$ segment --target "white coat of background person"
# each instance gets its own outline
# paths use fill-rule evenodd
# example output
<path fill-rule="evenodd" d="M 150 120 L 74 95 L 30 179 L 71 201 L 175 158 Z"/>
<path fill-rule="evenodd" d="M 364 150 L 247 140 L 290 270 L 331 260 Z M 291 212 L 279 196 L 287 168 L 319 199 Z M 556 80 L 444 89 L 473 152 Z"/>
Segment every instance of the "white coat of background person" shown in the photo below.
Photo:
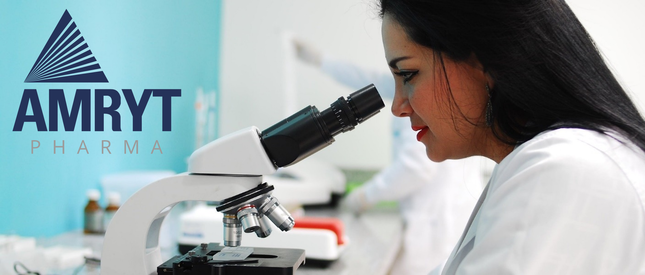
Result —
<path fill-rule="evenodd" d="M 463 160 L 449 160 L 439 163 L 432 162 L 427 156 L 424 145 L 417 141 L 408 119 L 394 117 L 392 121 L 392 140 L 393 159 L 390 165 L 348 195 L 343 202 L 344 207 L 356 213 L 361 213 L 381 201 L 397 201 L 405 224 L 402 248 L 401 252 L 392 269 L 390 274 L 427 274 L 447 259 L 459 238 L 466 224 L 483 186 L 479 156 Z M 338 82 L 352 89 L 358 89 L 372 82 L 384 98 L 392 99 L 394 95 L 394 79 L 388 71 L 369 70 L 348 62 L 340 60 L 328 54 L 323 54 L 317 49 L 298 39 L 292 39 L 299 59 L 318 68 Z"/>

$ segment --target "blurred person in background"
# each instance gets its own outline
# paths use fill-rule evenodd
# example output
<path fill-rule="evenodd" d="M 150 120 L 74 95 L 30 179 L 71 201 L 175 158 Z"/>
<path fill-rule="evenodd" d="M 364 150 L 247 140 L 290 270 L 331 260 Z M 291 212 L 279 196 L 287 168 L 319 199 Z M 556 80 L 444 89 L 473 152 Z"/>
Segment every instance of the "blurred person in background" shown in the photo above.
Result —
<path fill-rule="evenodd" d="M 424 145 L 418 141 L 408 119 L 394 117 L 392 121 L 392 142 L 393 158 L 391 164 L 382 170 L 371 179 L 349 193 L 343 201 L 341 206 L 357 214 L 364 212 L 382 201 L 397 201 L 404 221 L 404 228 L 402 249 L 392 269 L 390 274 L 427 274 L 446 260 L 461 235 L 483 186 L 480 159 L 476 157 L 463 160 L 450 160 L 439 163 L 432 162 L 427 156 Z M 298 59 L 315 67 L 336 81 L 355 91 L 370 83 L 374 84 L 383 98 L 392 99 L 394 95 L 394 79 L 390 72 L 365 68 L 323 52 L 300 38 L 294 38 L 293 41 Z"/>

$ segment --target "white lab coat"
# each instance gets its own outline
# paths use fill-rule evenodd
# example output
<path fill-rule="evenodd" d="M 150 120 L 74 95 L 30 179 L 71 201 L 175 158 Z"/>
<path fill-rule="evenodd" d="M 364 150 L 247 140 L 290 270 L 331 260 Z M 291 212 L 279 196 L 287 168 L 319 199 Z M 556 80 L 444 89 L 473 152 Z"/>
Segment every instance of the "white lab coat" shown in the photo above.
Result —
<path fill-rule="evenodd" d="M 371 203 L 387 200 L 398 201 L 405 225 L 402 250 L 400 256 L 395 263 L 391 274 L 427 274 L 434 268 L 445 261 L 454 247 L 470 215 L 483 186 L 480 165 L 480 158 L 470 158 L 466 160 L 451 160 L 440 163 L 434 163 L 428 159 L 424 145 L 416 140 L 416 134 L 411 128 L 409 118 L 393 118 L 392 124 L 393 144 L 393 162 L 365 184 L 365 197 Z M 368 70 L 334 58 L 325 54 L 322 59 L 322 70 L 337 81 L 353 89 L 358 89 L 372 82 L 384 98 L 394 98 L 394 79 L 390 73 Z"/>
<path fill-rule="evenodd" d="M 474 218 L 446 264 L 442 274 L 446 275 L 495 274 L 551 275 L 564 274 L 584 275 L 605 274 L 645 274 L 645 154 L 630 142 L 621 143 L 614 138 L 588 130 L 576 129 L 559 129 L 543 133 L 519 146 L 498 165 L 476 208 Z"/>

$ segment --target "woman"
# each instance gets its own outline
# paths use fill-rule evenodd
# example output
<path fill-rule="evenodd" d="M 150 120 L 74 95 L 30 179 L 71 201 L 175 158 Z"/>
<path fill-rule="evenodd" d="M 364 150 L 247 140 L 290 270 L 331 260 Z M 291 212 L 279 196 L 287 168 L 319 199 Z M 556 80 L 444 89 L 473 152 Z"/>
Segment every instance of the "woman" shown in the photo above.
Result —
<path fill-rule="evenodd" d="M 483 183 L 479 157 L 435 163 L 428 159 L 424 151 L 424 145 L 417 141 L 414 132 L 410 130 L 410 121 L 405 118 L 393 118 L 392 125 L 392 163 L 357 188 L 353 189 L 343 201 L 344 208 L 358 214 L 372 207 L 381 201 L 397 201 L 404 225 L 400 252 L 392 267 L 391 274 L 402 275 L 427 274 L 448 257 L 459 238 L 481 191 Z M 361 88 L 367 83 L 374 83 L 382 97 L 391 100 L 394 95 L 394 80 L 388 71 L 384 71 L 365 68 L 322 52 L 303 41 L 294 38 L 294 45 L 299 59 L 318 68 L 339 83 L 355 90 Z"/>
<path fill-rule="evenodd" d="M 385 55 L 397 82 L 392 111 L 396 116 L 409 118 L 420 142 L 426 146 L 426 153 L 431 160 L 438 161 L 481 155 L 494 160 L 498 164 L 474 211 L 461 239 L 443 268 L 442 274 L 645 274 L 645 122 L 606 65 L 588 34 L 563 0 L 468 1 L 464 0 L 404 1 L 380 0 Z"/>

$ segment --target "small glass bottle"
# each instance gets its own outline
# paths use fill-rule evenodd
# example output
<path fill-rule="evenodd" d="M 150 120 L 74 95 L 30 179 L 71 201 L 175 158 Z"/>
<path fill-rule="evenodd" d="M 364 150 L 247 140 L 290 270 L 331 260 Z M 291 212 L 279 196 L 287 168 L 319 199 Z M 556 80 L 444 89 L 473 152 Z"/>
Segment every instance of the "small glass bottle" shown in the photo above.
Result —
<path fill-rule="evenodd" d="M 93 189 L 87 192 L 88 202 L 84 209 L 84 233 L 89 234 L 98 234 L 103 233 L 103 210 L 100 206 L 98 202 L 100 198 L 100 191 Z"/>
<path fill-rule="evenodd" d="M 107 230 L 109 223 L 119 208 L 120 204 L 120 197 L 119 193 L 115 193 L 113 192 L 108 194 L 108 204 L 106 208 L 105 207 L 104 220 L 104 226 L 105 230 Z"/>

